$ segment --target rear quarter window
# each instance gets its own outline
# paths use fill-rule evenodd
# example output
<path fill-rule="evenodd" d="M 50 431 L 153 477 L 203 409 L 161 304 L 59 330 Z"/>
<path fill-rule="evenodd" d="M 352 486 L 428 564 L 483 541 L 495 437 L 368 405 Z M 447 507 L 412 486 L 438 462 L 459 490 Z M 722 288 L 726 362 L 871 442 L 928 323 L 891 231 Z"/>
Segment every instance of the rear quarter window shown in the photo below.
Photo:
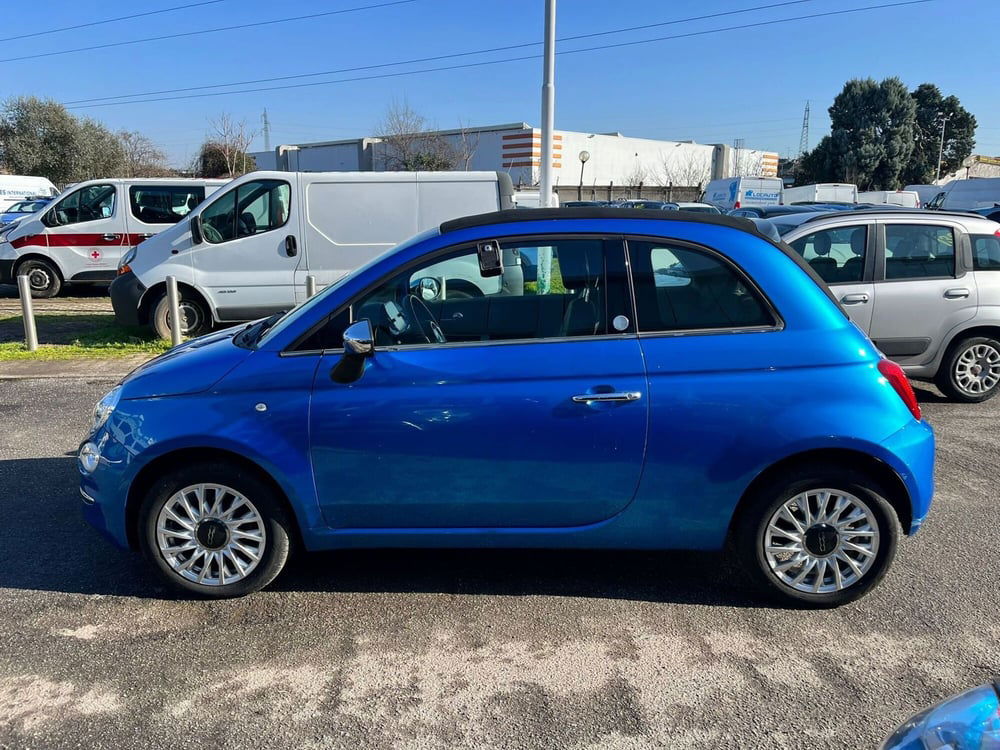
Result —
<path fill-rule="evenodd" d="M 974 270 L 1000 270 L 1000 238 L 996 235 L 971 235 L 973 250 L 973 258 Z"/>

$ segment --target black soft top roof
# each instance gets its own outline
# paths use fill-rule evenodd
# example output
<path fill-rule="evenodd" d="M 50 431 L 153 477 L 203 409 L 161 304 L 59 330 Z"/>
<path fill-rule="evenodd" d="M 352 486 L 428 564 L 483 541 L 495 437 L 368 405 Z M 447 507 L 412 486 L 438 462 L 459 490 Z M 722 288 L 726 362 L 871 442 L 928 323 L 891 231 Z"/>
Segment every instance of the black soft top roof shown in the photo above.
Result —
<path fill-rule="evenodd" d="M 440 226 L 440 232 L 444 234 L 465 229 L 498 224 L 533 221 L 584 219 L 613 219 L 679 221 L 723 226 L 752 234 L 778 249 L 799 266 L 843 313 L 843 307 L 824 281 L 802 256 L 784 242 L 776 242 L 758 229 L 757 225 L 747 218 L 713 214 L 679 211 L 659 211 L 643 209 L 591 206 L 581 207 L 511 209 L 463 217 L 443 222 Z"/>

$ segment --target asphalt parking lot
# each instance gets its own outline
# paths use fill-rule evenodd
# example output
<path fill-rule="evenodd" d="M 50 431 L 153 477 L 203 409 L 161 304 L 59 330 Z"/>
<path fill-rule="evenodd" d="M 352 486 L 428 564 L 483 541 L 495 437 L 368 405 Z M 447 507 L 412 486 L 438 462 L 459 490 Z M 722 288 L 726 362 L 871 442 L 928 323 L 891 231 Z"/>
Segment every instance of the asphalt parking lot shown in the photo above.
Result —
<path fill-rule="evenodd" d="M 534 552 L 358 552 L 303 556 L 267 591 L 238 601 L 208 602 L 179 599 L 158 587 L 140 560 L 107 544 L 79 518 L 74 452 L 93 403 L 112 383 L 98 380 L 0 381 L 0 662 L 0 748 L 87 747 L 504 748 L 873 748 L 896 723 L 925 705 L 1000 673 L 997 480 L 1000 455 L 1000 399 L 980 406 L 943 403 L 931 389 L 920 390 L 923 406 L 939 435 L 938 492 L 930 520 L 920 534 L 903 542 L 894 569 L 871 596 L 837 611 L 805 612 L 772 608 L 730 581 L 715 555 Z"/>

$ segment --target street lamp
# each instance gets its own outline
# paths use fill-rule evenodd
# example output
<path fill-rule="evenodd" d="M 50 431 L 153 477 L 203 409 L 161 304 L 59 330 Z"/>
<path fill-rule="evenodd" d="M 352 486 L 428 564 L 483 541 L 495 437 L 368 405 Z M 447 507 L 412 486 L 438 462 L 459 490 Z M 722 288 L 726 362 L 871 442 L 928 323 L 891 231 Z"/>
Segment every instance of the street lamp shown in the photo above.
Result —
<path fill-rule="evenodd" d="M 582 188 L 584 173 L 584 168 L 586 163 L 590 158 L 590 153 L 583 149 L 578 156 L 581 164 L 580 179 L 578 189 L 578 200 L 582 200 Z"/>
<path fill-rule="evenodd" d="M 939 156 L 937 164 L 936 177 L 936 181 L 940 179 L 943 156 L 943 148 L 946 124 L 952 115 L 944 116 L 940 111 L 937 115 L 942 116 L 941 123 L 941 128 L 939 150 Z"/>

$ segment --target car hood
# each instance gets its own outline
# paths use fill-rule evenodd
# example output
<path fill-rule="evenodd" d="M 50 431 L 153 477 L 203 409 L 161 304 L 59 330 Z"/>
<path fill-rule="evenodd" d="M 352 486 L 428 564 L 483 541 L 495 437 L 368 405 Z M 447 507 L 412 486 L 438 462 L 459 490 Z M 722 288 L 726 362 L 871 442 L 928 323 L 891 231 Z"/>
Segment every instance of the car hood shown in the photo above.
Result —
<path fill-rule="evenodd" d="M 213 333 L 185 342 L 137 368 L 124 379 L 122 397 L 128 399 L 182 395 L 196 393 L 208 390 L 239 364 L 252 354 L 251 350 L 236 346 L 231 339 L 245 327 L 237 327 Z"/>

